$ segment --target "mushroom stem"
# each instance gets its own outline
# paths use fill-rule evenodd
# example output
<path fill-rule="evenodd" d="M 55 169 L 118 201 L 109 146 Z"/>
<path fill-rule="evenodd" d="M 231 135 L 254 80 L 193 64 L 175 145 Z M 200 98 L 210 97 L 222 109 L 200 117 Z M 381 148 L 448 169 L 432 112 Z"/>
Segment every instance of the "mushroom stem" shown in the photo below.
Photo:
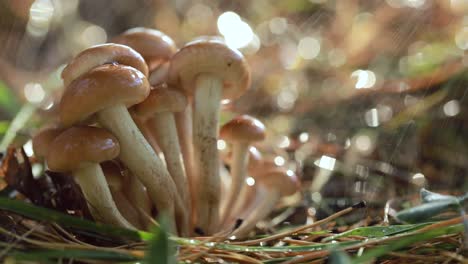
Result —
<path fill-rule="evenodd" d="M 180 147 L 175 124 L 174 117 L 172 112 L 159 112 L 147 121 L 148 126 L 150 127 L 156 137 L 157 143 L 158 141 L 165 157 L 167 168 L 176 185 L 179 195 L 187 208 L 187 212 L 190 212 L 189 190 L 188 189 L 186 175 L 182 159 Z"/>
<path fill-rule="evenodd" d="M 157 155 L 160 156 L 161 150 L 157 142 L 152 133 L 145 122 L 139 118 L 135 116 L 133 116 L 133 119 L 138 128 L 141 132 L 145 138 L 151 146 Z"/>
<path fill-rule="evenodd" d="M 119 211 L 124 217 L 126 219 L 133 225 L 139 229 L 143 229 L 142 220 L 139 216 L 137 209 L 133 206 L 121 190 L 116 190 L 111 187 L 110 186 L 110 191 Z"/>
<path fill-rule="evenodd" d="M 133 175 L 129 175 L 129 184 L 128 188 L 125 188 L 124 191 L 129 200 L 136 208 L 140 217 L 140 219 L 146 229 L 149 230 L 153 222 L 148 218 L 151 216 L 152 206 L 151 202 L 148 196 L 146 189 L 139 179 Z"/>
<path fill-rule="evenodd" d="M 249 144 L 245 142 L 239 141 L 241 142 L 234 142 L 232 145 L 232 150 L 231 179 L 231 184 L 227 196 L 226 201 L 221 208 L 221 222 L 226 221 L 233 207 L 238 201 L 237 199 L 243 188 L 245 184 L 246 172 L 247 174 L 248 152 Z"/>
<path fill-rule="evenodd" d="M 244 220 L 240 227 L 234 231 L 232 235 L 238 238 L 236 239 L 245 237 L 256 225 L 258 222 L 268 216 L 274 208 L 281 196 L 279 191 L 274 189 L 273 190 L 269 190 L 260 185 L 257 188 L 257 192 L 256 197 L 254 202 L 244 213 L 240 215 L 240 218 L 243 218 Z"/>
<path fill-rule="evenodd" d="M 81 188 L 91 213 L 96 220 L 99 220 L 105 223 L 128 228 L 135 229 L 135 227 L 126 220 L 121 214 L 117 208 L 113 199 L 102 170 L 99 164 L 93 163 L 88 163 L 90 164 L 81 167 L 73 172 L 74 175 L 77 182 Z"/>
<path fill-rule="evenodd" d="M 196 208 L 197 179 L 194 167 L 193 145 L 192 136 L 192 109 L 191 105 L 187 105 L 184 111 L 174 113 L 178 136 L 187 178 L 191 203 L 191 217 L 193 220 Z"/>
<path fill-rule="evenodd" d="M 118 104 L 104 109 L 98 112 L 97 116 L 101 125 L 113 133 L 119 141 L 121 146 L 120 159 L 133 174 L 138 177 L 145 186 L 151 199 L 160 212 L 168 216 L 172 223 L 171 232 L 176 232 L 175 224 L 177 219 L 181 227 L 185 226 L 187 218 L 184 206 L 178 197 L 175 185 L 163 163 L 158 157 L 136 126 L 124 104 Z M 187 232 L 181 229 L 180 234 Z"/>
<path fill-rule="evenodd" d="M 193 118 L 193 139 L 195 163 L 199 186 L 197 203 L 197 215 L 196 213 L 198 227 L 202 229 L 206 234 L 210 234 L 214 232 L 218 226 L 219 218 L 220 189 L 219 168 L 219 154 L 217 149 L 218 127 L 218 123 L 222 90 L 223 85 L 222 80 L 214 75 L 206 74 L 200 74 L 196 79 L 195 86 Z"/>
<path fill-rule="evenodd" d="M 239 217 L 246 209 L 247 208 L 249 208 L 249 201 L 253 199 L 254 199 L 255 191 L 255 187 L 246 185 L 244 185 L 241 190 L 239 194 L 236 202 L 234 206 L 230 211 L 230 212 L 227 216 L 222 225 L 222 229 L 231 228 L 232 228 L 232 226 Z"/>
<path fill-rule="evenodd" d="M 231 184 L 231 177 L 230 173 L 223 163 L 220 163 L 220 171 L 221 189 L 221 193 L 224 194 L 228 192 Z M 220 202 L 221 204 L 225 204 L 226 202 L 227 196 L 222 194 Z"/>
<path fill-rule="evenodd" d="M 149 81 L 151 85 L 156 85 L 167 81 L 167 77 L 169 69 L 169 65 L 171 65 L 167 62 L 160 64 L 158 67 L 151 72 L 149 77 L 148 78 Z"/>

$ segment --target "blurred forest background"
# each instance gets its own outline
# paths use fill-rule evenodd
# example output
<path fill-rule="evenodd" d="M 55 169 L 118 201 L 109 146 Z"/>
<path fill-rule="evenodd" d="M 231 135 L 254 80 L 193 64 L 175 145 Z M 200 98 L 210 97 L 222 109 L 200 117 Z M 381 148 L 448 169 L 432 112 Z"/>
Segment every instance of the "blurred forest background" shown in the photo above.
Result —
<path fill-rule="evenodd" d="M 226 105 L 222 118 L 226 121 L 236 113 L 248 113 L 263 120 L 269 129 L 266 147 L 272 154 L 271 159 L 279 165 L 285 164 L 298 172 L 305 185 L 304 209 L 316 204 L 323 209 L 346 206 L 357 200 L 365 199 L 381 207 L 388 199 L 414 193 L 423 186 L 433 190 L 459 192 L 468 190 L 468 101 L 466 97 L 468 82 L 466 70 L 468 65 L 468 0 L 391 0 L 381 1 L 349 0 L 299 0 L 277 1 L 177 0 L 173 1 L 153 0 L 0 0 L 0 134 L 3 138 L 2 151 L 13 134 L 19 135 L 13 143 L 30 147 L 29 136 L 53 113 L 61 91 L 60 71 L 70 58 L 89 46 L 112 41 L 113 37 L 132 27 L 148 27 L 160 30 L 171 36 L 180 47 L 193 38 L 202 35 L 223 35 L 229 45 L 239 49 L 247 58 L 251 67 L 253 79 L 251 90 L 236 102 Z"/>

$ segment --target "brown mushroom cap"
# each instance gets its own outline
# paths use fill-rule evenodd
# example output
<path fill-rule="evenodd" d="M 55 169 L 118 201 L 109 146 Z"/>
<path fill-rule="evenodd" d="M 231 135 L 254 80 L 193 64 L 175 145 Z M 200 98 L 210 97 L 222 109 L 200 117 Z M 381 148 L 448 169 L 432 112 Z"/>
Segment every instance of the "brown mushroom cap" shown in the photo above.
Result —
<path fill-rule="evenodd" d="M 148 67 L 145 62 L 145 61 L 141 55 L 130 47 L 118 44 L 108 43 L 110 44 L 105 44 L 94 46 L 83 51 L 79 54 L 66 66 L 62 72 L 62 78 L 66 87 L 74 80 L 94 68 L 104 64 L 109 64 L 116 63 L 133 67 L 138 70 L 146 76 L 148 76 Z"/>
<path fill-rule="evenodd" d="M 48 167 L 53 171 L 62 172 L 72 171 L 79 168 L 83 165 L 88 163 L 99 163 L 116 158 L 120 152 L 120 146 L 116 138 L 106 130 L 101 128 L 84 126 L 78 126 L 67 129 L 62 133 L 51 143 L 47 158 Z"/>
<path fill-rule="evenodd" d="M 253 117 L 246 115 L 241 115 L 233 119 L 221 127 L 220 132 L 220 137 L 226 141 L 237 142 L 248 142 L 261 141 L 265 139 L 265 127 L 263 123 L 257 119 Z"/>
<path fill-rule="evenodd" d="M 177 50 L 173 40 L 165 34 L 157 30 L 142 27 L 138 27 L 126 31 L 120 35 L 116 37 L 113 42 L 129 46 L 141 54 L 149 66 L 150 69 L 153 69 L 163 62 L 168 61 Z"/>
<path fill-rule="evenodd" d="M 293 194 L 297 192 L 299 188 L 299 181 L 296 175 L 293 171 L 289 170 L 281 169 L 273 169 L 265 172 L 255 177 L 256 183 L 263 184 L 270 188 L 279 190 L 282 197 L 283 196 L 288 196 Z"/>
<path fill-rule="evenodd" d="M 84 74 L 70 84 L 63 95 L 60 105 L 60 111 L 61 125 L 68 126 L 88 118 L 95 113 L 103 109 L 120 103 L 124 104 L 128 107 L 143 101 L 148 96 L 150 89 L 149 83 L 143 74 L 139 71 L 129 66 L 107 64 L 95 68 Z"/>
<path fill-rule="evenodd" d="M 238 51 L 230 48 L 224 43 L 216 38 L 203 37 L 191 42 L 186 45 L 175 54 L 172 59 L 169 71 L 168 82 L 177 87 L 182 87 L 188 96 L 192 96 L 196 77 L 200 74 L 205 73 L 213 74 L 221 78 L 223 83 L 223 90 L 222 95 L 223 99 L 234 99 L 239 97 L 250 87 L 250 72 L 249 67 L 242 54 Z"/>
<path fill-rule="evenodd" d="M 161 112 L 180 112 L 184 110 L 187 105 L 187 99 L 185 95 L 181 92 L 175 89 L 170 89 L 166 84 L 162 84 L 153 88 L 150 93 L 148 97 L 142 102 L 134 106 L 133 110 L 135 114 L 144 119 L 152 117 L 155 114 Z"/>
<path fill-rule="evenodd" d="M 32 140 L 32 145 L 33 151 L 36 157 L 40 159 L 45 158 L 50 148 L 50 145 L 55 138 L 62 133 L 63 129 L 54 127 L 48 127 L 44 129 L 43 129 L 34 135 L 34 136 Z"/>

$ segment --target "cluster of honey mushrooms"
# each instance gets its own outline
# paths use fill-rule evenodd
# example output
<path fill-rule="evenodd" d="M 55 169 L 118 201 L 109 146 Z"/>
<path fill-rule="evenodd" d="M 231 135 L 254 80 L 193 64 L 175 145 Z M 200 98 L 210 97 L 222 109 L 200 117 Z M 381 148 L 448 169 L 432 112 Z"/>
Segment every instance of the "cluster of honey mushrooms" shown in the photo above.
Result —
<path fill-rule="evenodd" d="M 36 157 L 45 161 L 49 171 L 71 174 L 82 190 L 91 214 L 96 221 L 132 229 L 149 229 L 156 218 L 164 214 L 170 221 L 169 231 L 180 236 L 213 235 L 228 230 L 237 238 L 245 236 L 253 229 L 258 221 L 264 218 L 274 209 L 281 197 L 294 194 L 298 188 L 298 182 L 294 173 L 263 158 L 251 144 L 265 139 L 265 127 L 258 119 L 245 115 L 238 116 L 220 128 L 218 122 L 222 100 L 233 100 L 242 95 L 250 86 L 250 71 L 246 61 L 240 52 L 229 47 L 218 37 L 199 37 L 178 50 L 171 38 L 156 29 L 136 28 L 127 31 L 113 39 L 113 43 L 93 46 L 76 55 L 62 72 L 64 91 L 60 101 L 57 121 L 40 130 L 33 138 L 33 149 Z M 231 145 L 229 154 L 221 156 L 216 145 L 219 137 Z M 255 178 L 255 185 L 249 188 L 245 182 L 247 176 Z"/>

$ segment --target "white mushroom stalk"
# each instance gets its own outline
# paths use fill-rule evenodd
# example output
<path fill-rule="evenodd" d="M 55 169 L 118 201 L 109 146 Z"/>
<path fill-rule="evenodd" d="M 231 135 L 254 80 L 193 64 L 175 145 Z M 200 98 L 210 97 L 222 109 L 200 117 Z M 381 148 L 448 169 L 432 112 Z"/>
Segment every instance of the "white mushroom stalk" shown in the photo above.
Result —
<path fill-rule="evenodd" d="M 233 99 L 239 97 L 250 85 L 250 73 L 243 57 L 238 51 L 233 50 L 218 40 L 201 38 L 198 40 L 190 43 L 178 51 L 172 58 L 169 73 L 169 83 L 181 88 L 187 93 L 187 97 L 193 96 L 193 141 L 196 172 L 198 180 L 196 221 L 200 231 L 206 234 L 213 234 L 219 226 L 220 185 L 219 172 L 219 157 L 217 146 L 220 103 L 221 99 Z"/>
<path fill-rule="evenodd" d="M 239 215 L 239 219 L 243 220 L 241 225 L 232 233 L 233 238 L 239 239 L 247 236 L 250 231 L 254 229 L 257 223 L 268 216 L 273 210 L 280 199 L 281 195 L 279 191 L 275 190 L 269 190 L 263 186 L 258 186 L 256 190 L 256 194 L 255 199 L 246 209 L 243 213 Z"/>
<path fill-rule="evenodd" d="M 140 218 L 137 210 L 134 206 L 125 195 L 123 191 L 124 180 L 125 181 L 124 177 L 121 173 L 117 165 L 111 162 L 107 162 L 100 164 L 103 170 L 111 193 L 114 201 L 118 208 L 119 212 L 123 215 L 125 219 L 129 221 L 131 224 L 139 229 L 143 229 L 144 227 Z"/>
<path fill-rule="evenodd" d="M 182 112 L 174 113 L 175 122 L 176 122 L 177 133 L 179 141 L 184 164 L 188 185 L 190 195 L 191 217 L 193 226 L 193 220 L 195 215 L 197 204 L 196 206 L 197 194 L 197 179 L 196 172 L 194 168 L 194 156 L 192 136 L 192 105 L 189 99 L 188 104 Z"/>
<path fill-rule="evenodd" d="M 291 170 L 275 169 L 274 170 L 263 173 L 256 178 L 256 192 L 254 201 L 249 208 L 240 215 L 240 218 L 244 220 L 240 226 L 231 234 L 237 238 L 241 238 L 244 237 L 255 227 L 258 222 L 268 216 L 274 209 L 281 197 L 294 194 L 298 189 L 298 181 L 296 175 Z"/>
<path fill-rule="evenodd" d="M 138 178 L 132 175 L 128 175 L 127 179 L 128 181 L 128 186 L 123 190 L 125 194 L 128 198 L 131 203 L 135 206 L 140 216 L 140 219 L 146 230 L 150 230 L 152 223 L 153 225 L 152 214 L 152 204 L 148 196 L 147 190 L 145 186 L 141 182 Z"/>
<path fill-rule="evenodd" d="M 174 89 L 171 89 L 164 84 L 153 88 L 146 100 L 139 104 L 134 106 L 133 111 L 140 119 L 147 120 L 146 123 L 154 134 L 164 154 L 164 158 L 166 161 L 167 168 L 175 183 L 180 197 L 184 204 L 188 213 L 190 210 L 190 197 L 188 188 L 187 179 L 180 149 L 174 117 L 173 113 L 182 111 L 187 106 L 187 100 L 184 94 Z"/>

